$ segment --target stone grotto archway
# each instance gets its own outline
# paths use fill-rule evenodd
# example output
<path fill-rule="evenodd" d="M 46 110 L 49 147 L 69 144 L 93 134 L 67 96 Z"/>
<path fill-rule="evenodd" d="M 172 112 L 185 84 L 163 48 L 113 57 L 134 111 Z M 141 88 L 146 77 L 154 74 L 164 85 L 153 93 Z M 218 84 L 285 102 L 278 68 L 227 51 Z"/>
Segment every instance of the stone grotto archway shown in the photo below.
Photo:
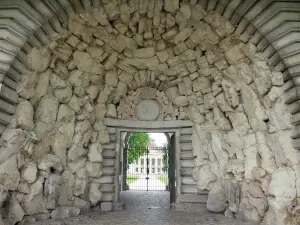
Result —
<path fill-rule="evenodd" d="M 103 1 L 94 7 L 77 13 L 69 7 L 60 10 L 67 18 L 59 33 L 39 37 L 46 42 L 34 47 L 27 43 L 28 54 L 22 56 L 28 68 L 19 66 L 22 76 L 16 87 L 17 96 L 10 88 L 15 84 L 8 81 L 1 88 L 3 98 L 0 117 L 3 131 L 0 141 L 0 159 L 1 197 L 2 213 L 6 224 L 15 224 L 19 221 L 73 216 L 88 211 L 90 207 L 97 207 L 102 202 L 110 201 L 112 197 L 105 194 L 107 186 L 103 185 L 104 167 L 104 151 L 111 146 L 111 133 L 104 123 L 105 117 L 123 120 L 145 120 L 135 109 L 142 100 L 151 100 L 157 105 L 158 116 L 146 120 L 193 120 L 192 151 L 194 162 L 191 174 L 199 192 L 208 191 L 207 209 L 214 212 L 223 212 L 230 217 L 241 217 L 262 224 L 292 224 L 298 214 L 298 199 L 300 194 L 300 179 L 299 162 L 295 148 L 299 148 L 298 141 L 290 138 L 298 138 L 298 114 L 297 89 L 291 89 L 294 83 L 288 80 L 286 75 L 270 67 L 265 56 L 245 35 L 239 36 L 231 22 L 216 11 L 207 11 L 196 1 L 128 1 Z M 69 1 L 59 1 L 66 7 Z M 74 6 L 79 8 L 78 1 L 74 1 Z M 54 26 L 59 26 L 53 21 Z"/>

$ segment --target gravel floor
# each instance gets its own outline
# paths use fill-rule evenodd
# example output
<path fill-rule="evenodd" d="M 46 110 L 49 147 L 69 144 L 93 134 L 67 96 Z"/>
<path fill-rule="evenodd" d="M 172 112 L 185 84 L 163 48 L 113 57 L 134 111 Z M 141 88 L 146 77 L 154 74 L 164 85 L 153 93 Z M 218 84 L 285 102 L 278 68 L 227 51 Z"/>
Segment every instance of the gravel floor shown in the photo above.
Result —
<path fill-rule="evenodd" d="M 30 225 L 253 225 L 252 223 L 242 222 L 242 221 L 230 219 L 218 214 L 210 213 L 206 211 L 195 213 L 191 213 L 170 211 L 168 206 L 169 198 L 169 193 L 164 191 L 158 192 L 130 191 L 126 191 L 121 194 L 121 198 L 125 203 L 126 207 L 124 211 L 118 211 L 107 213 L 100 213 L 96 212 L 81 216 L 60 220 L 41 221 Z"/>

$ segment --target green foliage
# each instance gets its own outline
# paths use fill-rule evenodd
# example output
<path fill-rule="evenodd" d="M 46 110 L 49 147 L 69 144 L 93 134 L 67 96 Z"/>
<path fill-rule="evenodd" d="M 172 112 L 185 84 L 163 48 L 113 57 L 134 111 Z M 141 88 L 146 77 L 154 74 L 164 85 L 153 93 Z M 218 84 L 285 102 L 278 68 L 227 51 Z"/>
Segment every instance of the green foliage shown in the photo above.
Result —
<path fill-rule="evenodd" d="M 162 183 L 167 184 L 169 183 L 168 175 L 167 174 L 165 175 L 161 175 L 157 176 L 157 180 L 158 178 Z"/>
<path fill-rule="evenodd" d="M 137 175 L 131 175 L 127 176 L 127 184 L 130 184 L 138 180 L 139 178 L 139 176 Z"/>
<path fill-rule="evenodd" d="M 165 172 L 169 171 L 168 170 L 169 164 L 169 155 L 167 150 L 165 151 L 164 152 L 163 157 L 162 162 L 163 160 L 162 164 L 163 163 L 162 171 Z"/>
<path fill-rule="evenodd" d="M 130 136 L 128 143 L 128 151 L 127 155 L 128 159 L 128 165 L 133 163 L 141 157 L 147 153 L 147 148 L 150 142 L 150 136 L 146 133 L 137 132 L 133 132 Z"/>

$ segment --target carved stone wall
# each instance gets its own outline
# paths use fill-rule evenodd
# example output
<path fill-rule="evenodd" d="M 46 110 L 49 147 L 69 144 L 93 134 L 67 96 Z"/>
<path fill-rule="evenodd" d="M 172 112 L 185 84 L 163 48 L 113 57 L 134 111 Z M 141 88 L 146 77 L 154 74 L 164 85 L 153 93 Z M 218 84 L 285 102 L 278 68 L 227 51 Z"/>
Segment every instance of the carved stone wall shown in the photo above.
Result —
<path fill-rule="evenodd" d="M 31 71 L 23 76 L 17 87 L 18 101 L 16 112 L 9 126 L 3 133 L 0 140 L 1 152 L 0 156 L 1 198 L 7 200 L 3 213 L 5 224 L 14 224 L 19 221 L 66 217 L 77 215 L 99 205 L 105 209 L 111 209 L 107 203 L 112 201 L 112 194 L 106 194 L 111 187 L 103 184 L 103 166 L 114 166 L 114 160 L 104 161 L 103 150 L 110 145 L 111 135 L 103 122 L 104 118 L 159 120 L 192 120 L 195 124 L 193 139 L 193 151 L 194 161 L 193 176 L 199 191 L 209 191 L 207 208 L 215 212 L 224 212 L 227 217 L 242 217 L 260 223 L 282 225 L 297 219 L 297 198 L 300 194 L 299 178 L 300 174 L 297 153 L 292 144 L 291 122 L 299 120 L 291 116 L 283 98 L 283 93 L 287 87 L 280 72 L 274 72 L 269 69 L 264 55 L 258 52 L 245 36 L 236 37 L 231 23 L 215 12 L 205 12 L 201 6 L 184 2 L 177 4 L 171 1 L 140 1 L 136 4 L 119 4 L 115 1 L 109 1 L 104 5 L 75 16 L 69 20 L 62 35 L 53 36 L 49 45 L 33 49 L 27 56 Z M 152 101 L 153 115 L 146 109 L 144 118 L 136 107 L 146 101 Z"/>

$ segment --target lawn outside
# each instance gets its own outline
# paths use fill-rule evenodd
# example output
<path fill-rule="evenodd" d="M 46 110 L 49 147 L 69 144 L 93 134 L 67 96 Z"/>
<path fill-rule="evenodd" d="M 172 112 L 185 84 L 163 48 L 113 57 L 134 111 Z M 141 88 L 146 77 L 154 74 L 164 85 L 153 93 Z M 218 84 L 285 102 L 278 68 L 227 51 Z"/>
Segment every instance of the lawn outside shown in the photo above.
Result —
<path fill-rule="evenodd" d="M 134 182 L 139 179 L 139 176 L 137 175 L 128 175 L 127 178 L 127 184 L 130 184 Z"/>
<path fill-rule="evenodd" d="M 162 183 L 167 184 L 169 183 L 169 180 L 167 175 L 159 175 L 158 174 L 157 179 L 161 181 Z"/>

